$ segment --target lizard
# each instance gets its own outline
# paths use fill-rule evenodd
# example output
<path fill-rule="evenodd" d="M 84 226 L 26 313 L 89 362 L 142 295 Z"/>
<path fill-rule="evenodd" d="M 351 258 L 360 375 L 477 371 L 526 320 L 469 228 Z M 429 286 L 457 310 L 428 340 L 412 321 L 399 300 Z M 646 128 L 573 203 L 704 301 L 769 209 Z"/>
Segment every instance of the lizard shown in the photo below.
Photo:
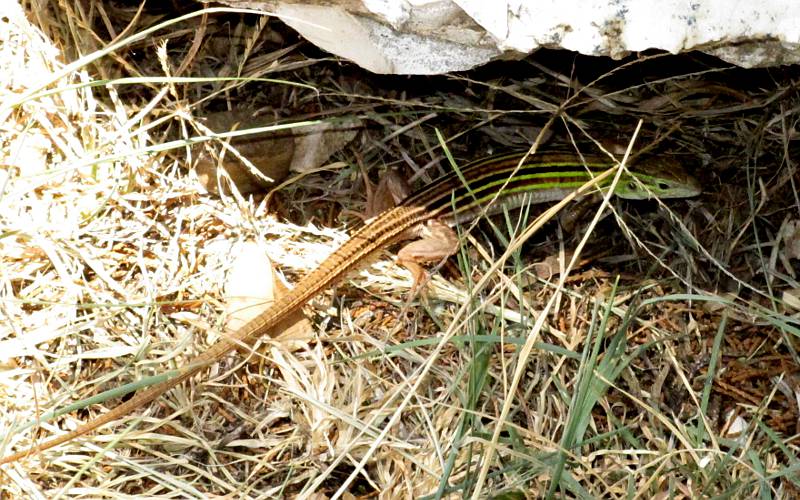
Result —
<path fill-rule="evenodd" d="M 16 461 L 72 440 L 125 417 L 220 360 L 231 351 L 252 344 L 314 298 L 369 262 L 387 247 L 404 240 L 416 239 L 398 251 L 397 262 L 410 269 L 417 285 L 426 271 L 419 264 L 441 260 L 455 253 L 460 243 L 451 227 L 484 214 L 490 214 L 528 204 L 558 201 L 593 179 L 599 173 L 615 166 L 616 162 L 609 157 L 556 153 L 539 153 L 529 157 L 527 152 L 492 156 L 469 164 L 438 179 L 406 197 L 395 206 L 384 210 L 353 232 L 351 237 L 285 294 L 276 298 L 270 307 L 235 331 L 223 336 L 213 345 L 170 373 L 172 377 L 137 392 L 133 397 L 71 431 L 0 458 L 0 465 Z M 626 199 L 669 198 L 693 197 L 700 193 L 700 184 L 672 159 L 655 157 L 635 164 L 622 172 L 612 194 Z M 607 177 L 595 186 L 602 192 L 611 189 L 611 178 Z"/>

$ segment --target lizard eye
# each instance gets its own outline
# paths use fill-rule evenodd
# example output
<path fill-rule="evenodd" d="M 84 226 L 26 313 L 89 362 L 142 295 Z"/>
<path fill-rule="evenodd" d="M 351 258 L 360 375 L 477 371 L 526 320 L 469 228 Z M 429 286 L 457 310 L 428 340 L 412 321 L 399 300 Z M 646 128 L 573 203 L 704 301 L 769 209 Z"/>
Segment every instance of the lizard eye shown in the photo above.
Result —
<path fill-rule="evenodd" d="M 662 181 L 657 183 L 657 187 L 661 190 L 665 190 L 669 189 L 670 185 L 666 182 Z"/>

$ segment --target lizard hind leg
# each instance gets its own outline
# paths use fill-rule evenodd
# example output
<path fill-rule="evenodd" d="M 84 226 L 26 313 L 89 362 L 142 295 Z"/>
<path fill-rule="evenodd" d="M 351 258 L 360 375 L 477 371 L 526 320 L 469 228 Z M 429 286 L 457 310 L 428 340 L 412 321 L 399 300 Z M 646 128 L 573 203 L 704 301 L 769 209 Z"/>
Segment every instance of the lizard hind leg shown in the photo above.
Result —
<path fill-rule="evenodd" d="M 397 253 L 397 263 L 409 269 L 414 280 L 411 295 L 421 292 L 424 294 L 424 286 L 428 278 L 428 272 L 419 264 L 424 263 L 441 262 L 456 252 L 459 246 L 459 241 L 455 232 L 446 224 L 437 220 L 430 220 L 417 233 L 418 239 L 407 244 Z"/>

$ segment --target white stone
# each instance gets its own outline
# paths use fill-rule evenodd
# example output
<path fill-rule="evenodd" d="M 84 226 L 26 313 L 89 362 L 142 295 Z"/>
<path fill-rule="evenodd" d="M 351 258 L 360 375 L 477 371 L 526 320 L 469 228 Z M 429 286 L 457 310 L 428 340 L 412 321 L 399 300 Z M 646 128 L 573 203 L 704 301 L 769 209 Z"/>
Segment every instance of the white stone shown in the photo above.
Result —
<path fill-rule="evenodd" d="M 469 69 L 500 57 L 523 57 L 541 47 L 569 49 L 584 54 L 620 58 L 632 52 L 654 49 L 677 53 L 693 50 L 706 52 L 743 67 L 770 66 L 800 62 L 800 0 L 449 0 L 352 0 L 338 3 L 290 0 L 223 0 L 231 6 L 256 8 L 276 14 L 315 45 L 377 73 L 412 74 L 435 74 Z"/>

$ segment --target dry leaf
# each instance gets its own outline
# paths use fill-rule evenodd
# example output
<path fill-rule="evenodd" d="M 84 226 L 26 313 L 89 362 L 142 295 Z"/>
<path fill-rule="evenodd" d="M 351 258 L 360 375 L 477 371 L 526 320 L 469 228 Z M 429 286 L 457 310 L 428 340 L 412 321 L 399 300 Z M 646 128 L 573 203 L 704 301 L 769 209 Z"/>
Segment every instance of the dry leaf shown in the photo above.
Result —
<path fill-rule="evenodd" d="M 275 296 L 286 293 L 286 287 L 276 278 L 270 261 L 261 248 L 254 242 L 247 242 L 231 253 L 235 256 L 225 284 L 227 327 L 231 330 L 235 330 L 265 311 L 273 301 Z M 312 331 L 311 325 L 300 309 L 273 329 L 270 335 L 285 340 L 304 340 L 310 338 Z"/>

